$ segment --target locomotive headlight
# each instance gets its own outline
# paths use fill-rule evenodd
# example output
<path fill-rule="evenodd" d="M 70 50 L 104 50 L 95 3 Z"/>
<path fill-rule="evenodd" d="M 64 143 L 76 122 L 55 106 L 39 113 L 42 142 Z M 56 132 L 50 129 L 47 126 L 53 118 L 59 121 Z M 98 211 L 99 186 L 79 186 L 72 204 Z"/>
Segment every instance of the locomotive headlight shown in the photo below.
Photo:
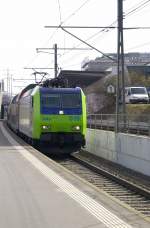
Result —
<path fill-rule="evenodd" d="M 80 131 L 80 126 L 75 126 L 74 125 L 73 130 Z"/>
<path fill-rule="evenodd" d="M 47 130 L 50 129 L 50 126 L 44 125 L 42 127 L 43 130 Z"/>

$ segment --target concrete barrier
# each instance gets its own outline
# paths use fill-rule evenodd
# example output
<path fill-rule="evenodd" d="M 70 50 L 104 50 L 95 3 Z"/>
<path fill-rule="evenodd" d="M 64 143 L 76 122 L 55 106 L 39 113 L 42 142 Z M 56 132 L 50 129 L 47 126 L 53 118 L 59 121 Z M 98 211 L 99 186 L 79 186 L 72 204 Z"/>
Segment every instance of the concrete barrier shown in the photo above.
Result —
<path fill-rule="evenodd" d="M 150 176 L 150 138 L 148 137 L 132 135 L 127 134 L 119 133 L 117 137 L 118 143 L 118 163 L 126 167 L 130 168 L 134 170 L 142 173 L 146 175 Z"/>
<path fill-rule="evenodd" d="M 87 142 L 86 147 L 88 152 L 90 152 L 98 156 L 102 157 L 111 161 L 116 162 L 117 160 L 116 142 L 116 138 L 114 132 L 109 131 L 97 130 L 92 129 L 88 129 L 87 132 L 86 140 Z"/>
<path fill-rule="evenodd" d="M 87 131 L 86 144 L 86 150 L 89 152 L 106 159 L 124 166 L 131 169 L 142 173 L 146 175 L 150 176 L 150 138 L 148 137 L 134 135 L 121 133 L 115 134 L 114 132 L 101 130 L 88 129 Z"/>

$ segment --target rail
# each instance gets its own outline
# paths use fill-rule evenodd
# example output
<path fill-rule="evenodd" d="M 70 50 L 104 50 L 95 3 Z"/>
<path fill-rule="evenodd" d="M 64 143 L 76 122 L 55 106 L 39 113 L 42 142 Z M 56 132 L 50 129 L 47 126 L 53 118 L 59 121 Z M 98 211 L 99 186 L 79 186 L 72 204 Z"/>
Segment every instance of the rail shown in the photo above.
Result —
<path fill-rule="evenodd" d="M 144 216 L 149 222 L 150 220 L 150 192 L 144 186 L 142 187 L 138 186 L 145 180 L 142 179 L 139 185 L 139 182 L 134 183 L 135 181 L 134 177 L 132 177 L 132 172 L 130 175 L 130 180 L 127 180 L 127 178 L 123 178 L 121 177 L 123 172 L 121 167 L 116 168 L 118 169 L 117 174 L 116 176 L 113 168 L 112 170 L 112 166 L 107 165 L 107 171 L 104 167 L 104 163 L 102 169 L 100 162 L 97 166 L 95 160 L 97 158 L 88 159 L 80 155 L 80 153 L 77 153 L 65 158 L 53 158 L 55 161 L 70 171 L 88 182 L 94 186 L 99 190 L 99 189 L 104 192 L 105 192 L 114 198 L 125 204 L 137 211 L 138 214 Z"/>

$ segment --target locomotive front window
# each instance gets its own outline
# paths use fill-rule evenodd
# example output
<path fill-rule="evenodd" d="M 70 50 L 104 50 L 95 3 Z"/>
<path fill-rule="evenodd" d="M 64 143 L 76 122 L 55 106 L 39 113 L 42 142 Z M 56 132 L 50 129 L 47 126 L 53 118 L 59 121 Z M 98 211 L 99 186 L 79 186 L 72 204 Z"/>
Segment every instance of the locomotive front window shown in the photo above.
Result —
<path fill-rule="evenodd" d="M 54 108 L 52 107 L 59 108 L 60 106 L 60 95 L 58 94 L 43 94 L 42 97 L 41 102 L 42 100 L 42 106 L 46 108 Z"/>
<path fill-rule="evenodd" d="M 60 95 L 62 96 L 62 108 L 80 108 L 81 106 L 81 95 L 76 93 L 77 94 L 73 94 L 69 93 L 70 94 L 64 94 Z"/>

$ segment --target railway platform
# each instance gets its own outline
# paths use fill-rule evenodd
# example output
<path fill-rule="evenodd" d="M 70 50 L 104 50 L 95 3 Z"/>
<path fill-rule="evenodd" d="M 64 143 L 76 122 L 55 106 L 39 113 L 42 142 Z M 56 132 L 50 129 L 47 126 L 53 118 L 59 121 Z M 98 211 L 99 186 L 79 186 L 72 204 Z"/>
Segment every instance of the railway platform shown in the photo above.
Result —
<path fill-rule="evenodd" d="M 28 145 L 11 132 L 1 120 L 0 123 L 0 202 L 0 227 L 5 228 L 86 228 L 135 228 L 146 228 L 150 227 L 150 223 L 128 208 L 126 208 L 118 202 L 99 191 L 98 190 L 65 169 L 35 149 Z"/>

